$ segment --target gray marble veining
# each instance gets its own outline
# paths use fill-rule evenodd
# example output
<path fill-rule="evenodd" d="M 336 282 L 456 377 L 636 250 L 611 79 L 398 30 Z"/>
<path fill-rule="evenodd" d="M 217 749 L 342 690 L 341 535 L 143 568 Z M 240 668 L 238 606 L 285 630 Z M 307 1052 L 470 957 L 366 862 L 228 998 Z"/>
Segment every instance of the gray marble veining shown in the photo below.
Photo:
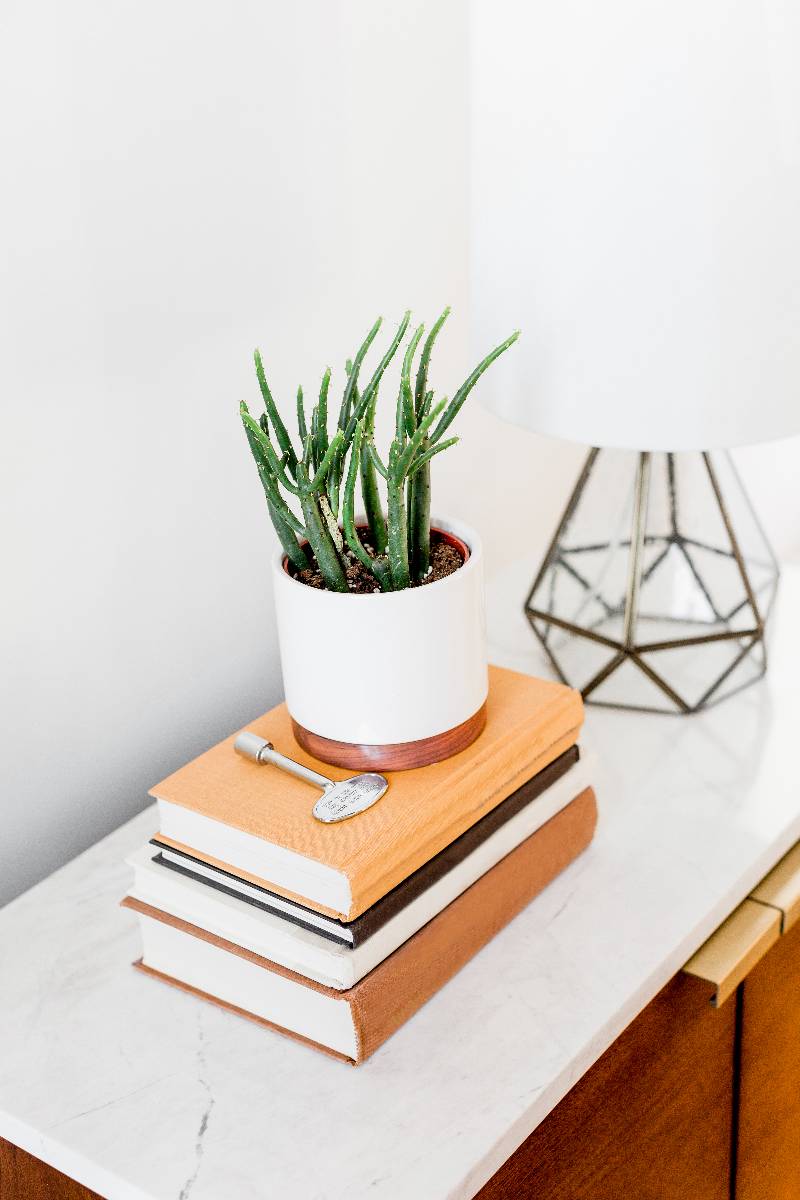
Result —
<path fill-rule="evenodd" d="M 135 918 L 117 906 L 129 883 L 123 857 L 155 831 L 155 811 L 149 809 L 0 912 L 0 1133 L 113 1200 L 342 1200 L 371 1195 L 381 1200 L 460 1200 L 473 1194 L 738 902 L 800 836 L 800 791 L 793 754 L 799 713 L 794 677 L 800 656 L 800 636 L 782 616 L 800 610 L 800 571 L 785 571 L 768 680 L 718 708 L 689 719 L 591 711 L 584 740 L 597 753 L 600 824 L 592 846 L 362 1068 L 350 1068 L 132 971 L 138 950 Z M 524 669 L 543 669 L 518 612 L 518 592 L 509 581 L 493 608 L 499 616 L 495 660 Z"/>

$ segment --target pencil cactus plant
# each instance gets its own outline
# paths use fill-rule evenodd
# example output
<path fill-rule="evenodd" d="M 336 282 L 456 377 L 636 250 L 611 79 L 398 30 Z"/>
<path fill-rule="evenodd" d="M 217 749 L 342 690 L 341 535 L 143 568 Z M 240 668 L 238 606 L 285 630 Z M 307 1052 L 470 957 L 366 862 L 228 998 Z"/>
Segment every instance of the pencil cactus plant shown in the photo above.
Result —
<path fill-rule="evenodd" d="M 459 441 L 456 436 L 443 437 L 483 373 L 519 336 L 518 330 L 484 357 L 450 399 L 436 400 L 427 380 L 434 343 L 451 310 L 446 308 L 423 341 L 424 325 L 418 325 L 409 338 L 403 355 L 395 413 L 394 434 L 385 461 L 375 446 L 376 411 L 382 378 L 409 330 L 411 314 L 406 311 L 391 342 L 361 391 L 359 383 L 364 360 L 383 323 L 379 317 L 346 367 L 346 379 L 334 435 L 328 433 L 328 406 L 331 372 L 329 367 L 323 375 L 318 398 L 308 420 L 301 387 L 296 398 L 299 451 L 283 422 L 267 382 L 260 351 L 255 352 L 255 368 L 266 411 L 256 421 L 243 401 L 239 410 L 265 495 L 270 515 L 286 556 L 297 573 L 316 566 L 329 591 L 348 592 L 348 550 L 381 591 L 398 591 L 426 581 L 431 562 L 431 459 Z M 359 484 L 367 525 L 359 529 L 356 520 L 356 491 Z M 413 384 L 414 360 L 422 343 Z M 287 498 L 293 499 L 300 512 L 298 517 Z M 386 493 L 385 510 L 381 500 L 381 485 Z"/>

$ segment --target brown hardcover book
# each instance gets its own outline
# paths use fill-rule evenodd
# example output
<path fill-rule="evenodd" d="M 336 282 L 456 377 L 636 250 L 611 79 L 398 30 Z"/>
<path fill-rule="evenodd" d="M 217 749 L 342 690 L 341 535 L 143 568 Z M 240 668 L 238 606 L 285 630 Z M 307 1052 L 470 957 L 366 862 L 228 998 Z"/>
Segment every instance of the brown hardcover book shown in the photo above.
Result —
<path fill-rule="evenodd" d="M 463 833 L 576 742 L 584 711 L 579 693 L 562 685 L 491 667 L 487 725 L 473 745 L 444 762 L 389 775 L 390 787 L 384 797 L 368 811 L 342 824 L 324 825 L 313 818 L 311 811 L 317 795 L 312 787 L 271 767 L 258 765 L 237 755 L 233 749 L 234 734 L 157 785 L 151 793 L 159 801 L 159 841 L 325 913 L 350 922 Z M 291 757 L 332 778 L 342 779 L 353 773 L 314 761 L 295 741 L 286 705 L 279 706 L 247 726 Z"/>
<path fill-rule="evenodd" d="M 269 912 L 296 925 L 350 948 L 361 946 L 385 925 L 456 868 L 496 832 L 566 776 L 579 761 L 580 754 L 578 745 L 571 747 L 467 830 L 457 839 L 394 888 L 352 922 L 337 921 L 282 896 L 280 907 L 275 904 L 278 898 L 269 890 L 241 880 L 236 875 L 198 861 L 190 854 L 160 844 L 157 837 L 150 842 L 160 852 L 151 860 L 163 867 Z M 589 782 L 585 778 L 582 784 L 574 786 L 564 797 L 563 807 Z M 554 809 L 538 822 L 543 825 L 558 809 Z M 531 828 L 519 841 L 535 831 Z"/>
<path fill-rule="evenodd" d="M 502 860 L 390 956 L 347 992 L 322 986 L 220 938 L 129 897 L 122 904 L 140 914 L 144 944 L 144 957 L 137 965 L 141 970 L 352 1063 L 364 1062 L 590 843 L 596 826 L 597 812 L 594 791 L 587 787 L 575 800 Z"/>

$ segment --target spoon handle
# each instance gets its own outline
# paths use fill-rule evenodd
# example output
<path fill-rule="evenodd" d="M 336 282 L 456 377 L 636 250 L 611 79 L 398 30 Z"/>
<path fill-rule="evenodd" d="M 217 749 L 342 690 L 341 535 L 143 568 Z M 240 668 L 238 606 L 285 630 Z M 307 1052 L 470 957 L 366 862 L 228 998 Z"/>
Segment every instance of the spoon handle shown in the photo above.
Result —
<path fill-rule="evenodd" d="M 333 781 L 293 760 L 275 750 L 271 743 L 246 730 L 238 736 L 234 743 L 234 749 L 240 754 L 261 764 L 270 763 L 280 769 L 324 790 L 331 786 Z"/>

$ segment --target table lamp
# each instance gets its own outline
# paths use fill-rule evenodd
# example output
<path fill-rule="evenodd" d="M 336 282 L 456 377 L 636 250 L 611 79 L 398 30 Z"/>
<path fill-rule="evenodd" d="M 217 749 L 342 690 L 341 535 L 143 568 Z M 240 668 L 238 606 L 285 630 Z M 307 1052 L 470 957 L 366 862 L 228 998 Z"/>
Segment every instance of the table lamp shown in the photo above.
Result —
<path fill-rule="evenodd" d="M 557 4 L 472 0 L 472 321 L 483 345 L 497 329 L 522 326 L 524 337 L 482 393 L 497 415 L 543 434 L 592 446 L 524 607 L 559 676 L 599 704 L 682 712 L 695 711 L 758 678 L 766 668 L 764 631 L 778 577 L 777 564 L 727 453 L 729 447 L 800 433 L 800 71 L 800 7 L 781 0 L 697 1 L 565 0 Z"/>

